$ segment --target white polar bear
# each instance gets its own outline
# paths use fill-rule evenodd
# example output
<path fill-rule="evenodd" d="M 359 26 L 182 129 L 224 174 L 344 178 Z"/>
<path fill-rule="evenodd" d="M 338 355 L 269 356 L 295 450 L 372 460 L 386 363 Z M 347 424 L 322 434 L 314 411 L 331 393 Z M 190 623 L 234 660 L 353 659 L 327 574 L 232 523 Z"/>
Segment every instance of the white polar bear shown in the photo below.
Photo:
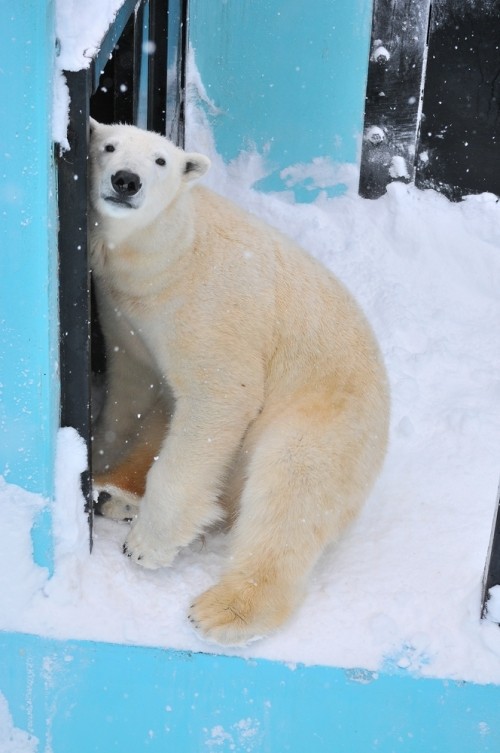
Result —
<path fill-rule="evenodd" d="M 151 569 L 170 565 L 177 552 L 225 515 L 231 524 L 231 552 L 221 581 L 196 599 L 188 616 L 205 639 L 224 644 L 243 644 L 282 625 L 301 600 L 309 574 L 325 547 L 336 539 L 358 512 L 381 466 L 386 449 L 389 407 L 385 370 L 371 329 L 350 294 L 324 267 L 283 235 L 209 190 L 192 184 L 209 168 L 207 157 L 183 152 L 160 135 L 124 125 L 107 126 L 91 122 L 91 258 L 108 355 L 108 397 L 94 440 L 95 466 L 105 473 L 95 479 L 102 514 L 117 518 L 136 517 L 123 549 L 134 562 Z"/>

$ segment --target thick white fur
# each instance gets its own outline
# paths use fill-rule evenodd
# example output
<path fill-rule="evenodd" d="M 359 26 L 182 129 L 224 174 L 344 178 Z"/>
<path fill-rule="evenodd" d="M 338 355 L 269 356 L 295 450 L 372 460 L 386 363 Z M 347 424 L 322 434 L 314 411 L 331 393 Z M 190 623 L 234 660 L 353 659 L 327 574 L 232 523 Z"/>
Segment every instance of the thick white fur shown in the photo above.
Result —
<path fill-rule="evenodd" d="M 205 638 L 227 644 L 245 643 L 278 627 L 300 602 L 309 573 L 327 544 L 337 539 L 359 510 L 381 466 L 386 446 L 389 408 L 385 372 L 372 332 L 353 298 L 327 270 L 283 235 L 192 180 L 204 173 L 210 163 L 204 156 L 184 153 L 162 137 L 130 126 L 93 124 L 91 145 L 92 264 L 108 353 L 108 400 L 95 438 L 96 460 L 103 468 L 119 461 L 139 433 L 139 443 L 156 434 L 157 459 L 151 465 L 136 519 L 124 546 L 128 556 L 149 569 L 170 565 L 177 552 L 228 511 L 233 522 L 231 554 L 220 582 L 196 599 L 189 616 Z M 107 200 L 112 174 L 123 169 L 139 174 L 142 186 L 131 207 L 121 207 Z M 99 486 L 111 492 L 115 516 L 121 502 L 118 489 L 104 477 Z M 123 504 L 131 506 L 130 492 L 124 492 Z M 158 156 L 166 160 L 165 167 L 155 164 Z"/>

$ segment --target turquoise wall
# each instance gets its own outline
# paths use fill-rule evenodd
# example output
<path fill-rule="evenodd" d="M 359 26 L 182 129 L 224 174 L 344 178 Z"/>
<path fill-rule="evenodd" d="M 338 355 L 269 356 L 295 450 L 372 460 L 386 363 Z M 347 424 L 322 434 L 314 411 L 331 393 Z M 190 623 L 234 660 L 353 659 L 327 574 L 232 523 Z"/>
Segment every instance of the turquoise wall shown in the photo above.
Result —
<path fill-rule="evenodd" d="M 57 335 L 57 260 L 54 177 L 51 136 L 52 78 L 54 39 L 52 2 L 29 0 L 0 0 L 0 55 L 0 100 L 2 107 L 0 162 L 0 223 L 2 244 L 0 260 L 0 473 L 10 482 L 51 498 L 53 490 L 54 438 L 58 420 Z"/>
<path fill-rule="evenodd" d="M 208 95 L 220 112 L 211 118 L 218 151 L 229 162 L 243 149 L 254 148 L 265 153 L 272 173 L 257 186 L 263 190 L 282 190 L 286 187 L 279 173 L 283 168 L 298 162 L 309 163 L 314 157 L 327 156 L 337 163 L 357 163 L 359 140 L 362 130 L 372 10 L 371 0 L 262 0 L 255 2 L 236 0 L 214 3 L 203 0 L 190 0 L 190 40 L 195 52 L 196 62 Z M 307 190 L 307 183 L 295 188 L 296 199 L 310 201 L 317 192 Z M 330 186 L 329 195 L 342 191 L 342 186 Z"/>
<path fill-rule="evenodd" d="M 69 753 L 137 753 L 142 750 L 161 753 L 200 753 L 214 751 L 221 753 L 454 753 L 497 753 L 500 749 L 500 688 L 430 680 L 416 681 L 407 675 L 377 676 L 362 670 L 347 671 L 322 667 L 289 667 L 278 663 L 132 647 L 69 641 L 60 642 L 29 636 L 0 634 L 0 689 L 8 698 L 14 726 L 39 738 L 38 752 Z"/>

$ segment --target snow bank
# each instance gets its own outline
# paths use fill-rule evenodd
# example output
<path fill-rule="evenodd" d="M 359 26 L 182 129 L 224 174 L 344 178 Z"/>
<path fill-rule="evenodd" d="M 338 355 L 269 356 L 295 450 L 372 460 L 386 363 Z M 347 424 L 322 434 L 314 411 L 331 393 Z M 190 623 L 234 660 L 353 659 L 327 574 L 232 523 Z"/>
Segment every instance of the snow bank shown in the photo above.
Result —
<path fill-rule="evenodd" d="M 36 566 L 33 562 L 32 542 L 30 533 L 37 514 L 45 507 L 45 501 L 40 497 L 11 484 L 7 484 L 0 475 L 0 516 L 4 541 L 0 551 L 0 629 L 18 629 L 24 609 L 31 604 L 46 582 L 48 575 L 46 569 Z"/>

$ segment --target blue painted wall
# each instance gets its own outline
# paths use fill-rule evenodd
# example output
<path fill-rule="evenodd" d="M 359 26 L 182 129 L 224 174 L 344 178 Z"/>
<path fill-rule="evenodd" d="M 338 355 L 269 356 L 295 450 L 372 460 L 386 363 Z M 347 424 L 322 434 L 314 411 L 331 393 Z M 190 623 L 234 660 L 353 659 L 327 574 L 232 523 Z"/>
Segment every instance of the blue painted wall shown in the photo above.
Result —
<path fill-rule="evenodd" d="M 500 688 L 427 680 L 416 681 L 407 675 L 377 677 L 365 671 L 345 671 L 321 667 L 288 667 L 278 663 L 140 648 L 68 641 L 63 643 L 30 636 L 0 635 L 0 653 L 5 659 L 0 665 L 0 688 L 9 700 L 15 726 L 39 738 L 38 751 L 97 753 L 152 751 L 179 753 L 201 753 L 205 751 L 264 753 L 490 753 L 500 751 Z"/>
<path fill-rule="evenodd" d="M 54 41 L 52 2 L 25 0 L 0 0 L 0 100 L 2 107 L 0 162 L 0 230 L 1 236 L 0 273 L 0 472 L 8 481 L 48 497 L 52 497 L 54 441 L 58 418 L 57 340 L 57 248 L 55 240 L 56 224 L 51 134 L 52 76 Z"/>
<path fill-rule="evenodd" d="M 298 162 L 308 163 L 315 157 L 326 156 L 339 163 L 357 163 L 359 140 L 362 130 L 372 8 L 371 0 L 264 0 L 255 3 L 236 0 L 214 3 L 203 0 L 190 0 L 190 40 L 195 52 L 196 62 L 208 94 L 220 112 L 212 121 L 218 152 L 228 161 L 236 157 L 241 150 L 254 147 L 266 153 L 273 173 L 258 185 L 263 190 L 282 190 L 286 187 L 279 173 L 283 168 Z M 311 200 L 316 194 L 300 186 L 295 190 L 297 200 Z M 330 194 L 340 191 L 332 185 Z"/>

